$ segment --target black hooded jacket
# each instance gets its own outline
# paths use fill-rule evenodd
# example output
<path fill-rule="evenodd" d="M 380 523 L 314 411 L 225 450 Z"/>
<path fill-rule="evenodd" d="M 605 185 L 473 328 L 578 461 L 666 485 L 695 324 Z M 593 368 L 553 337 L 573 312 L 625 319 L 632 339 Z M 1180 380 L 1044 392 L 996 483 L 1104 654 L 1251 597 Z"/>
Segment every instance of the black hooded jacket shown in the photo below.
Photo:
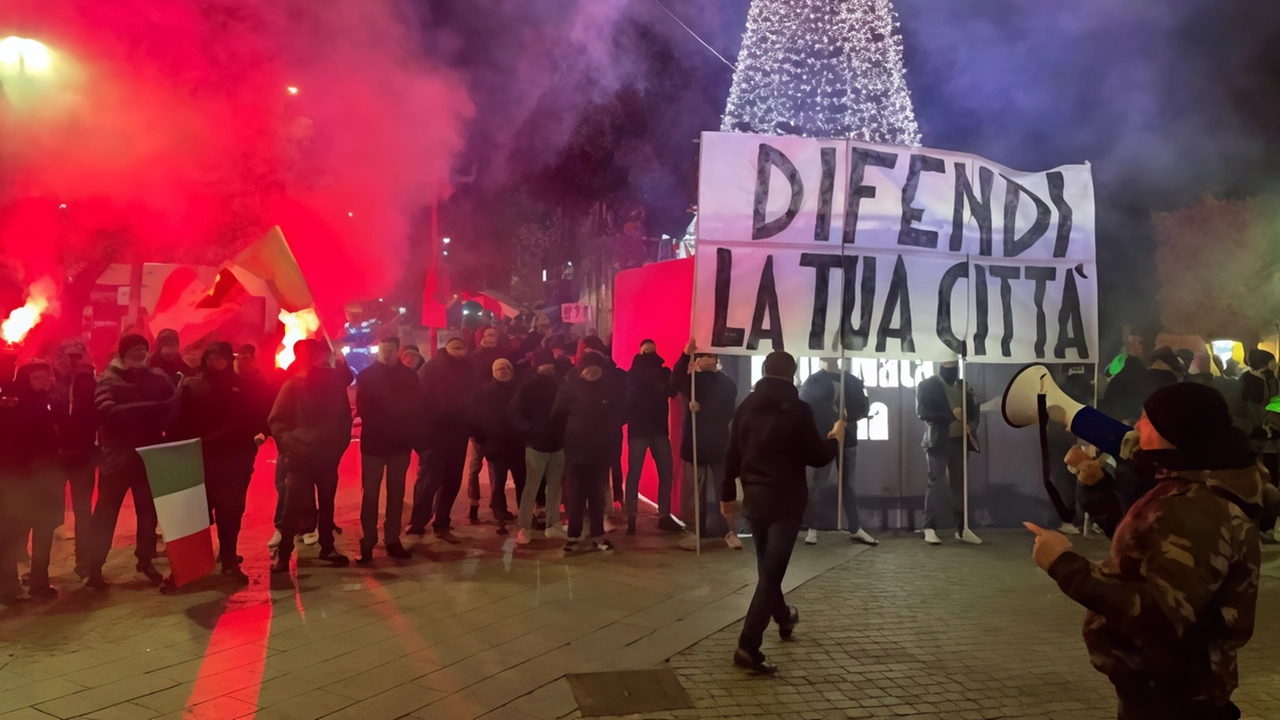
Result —
<path fill-rule="evenodd" d="M 736 384 L 724 372 L 698 372 L 696 380 L 696 394 L 700 409 L 697 415 L 698 460 L 703 465 L 722 462 L 729 444 L 729 426 L 734 416 L 737 394 Z M 690 357 L 683 353 L 672 371 L 672 385 L 687 401 L 691 399 L 693 381 L 688 371 Z M 692 412 L 686 408 L 680 447 L 680 458 L 686 462 L 693 462 Z"/>
<path fill-rule="evenodd" d="M 254 410 L 250 396 L 244 390 L 240 378 L 230 366 L 220 371 L 209 366 L 207 353 L 203 360 L 200 374 L 179 390 L 179 412 L 173 435 L 178 439 L 200 438 L 205 456 L 232 455 L 242 458 L 256 454 L 254 438 L 261 430 L 254 418 Z"/>
<path fill-rule="evenodd" d="M 471 423 L 473 435 L 485 458 L 510 464 L 524 462 L 525 440 L 518 427 L 511 422 L 509 409 L 517 390 L 516 381 L 501 382 L 492 379 L 478 390 L 473 401 Z"/>
<path fill-rule="evenodd" d="M 362 422 L 360 445 L 362 453 L 377 457 L 400 455 L 411 452 L 421 431 L 422 405 L 418 379 L 415 373 L 397 360 L 393 365 L 375 361 L 356 376 L 356 411 Z"/>
<path fill-rule="evenodd" d="M 418 374 L 426 418 L 425 429 L 427 442 L 469 437 L 471 404 L 475 392 L 478 386 L 474 365 L 466 358 L 455 358 L 442 348 L 429 362 L 423 365 Z"/>
<path fill-rule="evenodd" d="M 65 477 L 60 472 L 62 466 L 59 418 L 49 393 L 36 392 L 30 385 L 30 376 L 42 366 L 28 365 L 20 368 L 12 385 L 5 393 L 7 402 L 0 409 L 0 501 L 5 507 L 0 509 L 5 523 L 29 523 L 38 527 L 55 527 L 63 522 Z"/>
<path fill-rule="evenodd" d="M 310 367 L 288 380 L 282 388 L 269 418 L 272 434 L 292 467 L 296 464 L 325 466 L 338 463 L 351 442 L 352 412 L 347 392 L 347 374 L 335 368 L 321 367 Z"/>
<path fill-rule="evenodd" d="M 622 421 L 623 409 L 614 391 L 607 382 L 607 376 L 592 383 L 578 376 L 567 381 L 560 389 L 555 401 L 552 413 L 552 424 L 558 429 L 563 429 L 564 447 L 567 463 L 607 464 L 617 457 L 615 436 Z"/>
<path fill-rule="evenodd" d="M 670 383 L 671 371 L 665 367 L 663 359 L 656 353 L 636 355 L 626 377 L 626 414 L 629 436 L 638 438 L 665 437 L 669 434 L 669 399 L 675 394 Z"/>
<path fill-rule="evenodd" d="M 808 502 L 806 467 L 822 467 L 832 463 L 839 451 L 839 443 L 817 429 L 812 410 L 800 397 L 797 388 L 787 379 L 764 377 L 734 414 L 722 482 L 722 500 L 729 502 L 737 498 L 735 479 L 741 479 L 744 496 L 744 517 L 760 519 L 800 519 Z"/>
<path fill-rule="evenodd" d="M 508 408 L 509 419 L 512 426 L 521 432 L 528 446 L 537 452 L 552 453 L 562 450 L 564 446 L 562 430 L 552 422 L 551 417 L 557 394 L 562 384 L 558 376 L 535 374 L 519 386 Z"/>
<path fill-rule="evenodd" d="M 95 393 L 95 404 L 101 420 L 102 469 L 110 471 L 135 460 L 140 461 L 136 448 L 162 443 L 176 415 L 177 407 L 174 385 L 163 371 L 155 368 L 129 368 L 118 358 L 110 364 L 98 382 Z"/>

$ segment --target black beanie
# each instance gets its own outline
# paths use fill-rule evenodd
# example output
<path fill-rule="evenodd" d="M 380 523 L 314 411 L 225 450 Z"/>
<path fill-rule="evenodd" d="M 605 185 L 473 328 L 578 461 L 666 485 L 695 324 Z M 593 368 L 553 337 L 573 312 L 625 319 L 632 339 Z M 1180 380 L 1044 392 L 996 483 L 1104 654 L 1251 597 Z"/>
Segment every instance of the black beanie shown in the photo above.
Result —
<path fill-rule="evenodd" d="M 604 368 L 605 364 L 604 359 L 601 355 L 594 353 L 585 353 L 579 361 L 579 368 L 584 369 L 588 367 L 597 367 Z"/>
<path fill-rule="evenodd" d="M 149 344 L 144 336 L 137 334 L 127 334 L 120 339 L 118 346 L 118 355 L 122 358 L 132 349 L 139 346 L 149 349 Z"/>
<path fill-rule="evenodd" d="M 1237 469 L 1251 465 L 1255 460 L 1245 433 L 1234 426 L 1225 400 L 1219 391 L 1208 385 L 1197 383 L 1177 383 L 1157 389 L 1142 406 L 1153 428 L 1176 449 L 1150 452 L 1160 465 L 1170 470 L 1216 470 Z"/>
<path fill-rule="evenodd" d="M 534 352 L 533 363 L 533 367 L 537 368 L 546 365 L 555 365 L 555 357 L 552 350 L 545 348 L 541 348 Z"/>

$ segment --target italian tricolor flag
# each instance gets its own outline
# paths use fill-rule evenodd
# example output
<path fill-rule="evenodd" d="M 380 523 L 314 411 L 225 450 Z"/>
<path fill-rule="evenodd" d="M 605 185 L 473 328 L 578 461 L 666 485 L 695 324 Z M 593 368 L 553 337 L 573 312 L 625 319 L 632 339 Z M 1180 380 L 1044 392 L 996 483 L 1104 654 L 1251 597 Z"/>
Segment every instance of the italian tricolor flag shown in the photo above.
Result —
<path fill-rule="evenodd" d="M 194 439 L 140 448 L 138 452 L 144 462 L 158 518 L 166 542 L 173 586 L 180 587 L 208 575 L 216 566 L 210 527 L 210 518 L 204 482 L 201 441 Z"/>

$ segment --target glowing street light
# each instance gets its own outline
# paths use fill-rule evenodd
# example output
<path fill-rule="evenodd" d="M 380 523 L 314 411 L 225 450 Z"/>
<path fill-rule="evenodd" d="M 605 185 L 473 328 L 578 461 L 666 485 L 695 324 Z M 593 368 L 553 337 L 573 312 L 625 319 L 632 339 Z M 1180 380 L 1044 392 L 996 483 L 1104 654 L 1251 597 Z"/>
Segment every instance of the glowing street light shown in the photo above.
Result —
<path fill-rule="evenodd" d="M 49 71 L 51 64 L 51 55 L 47 47 L 42 43 L 35 40 L 13 36 L 9 36 L 0 41 L 0 69 L 5 74 L 44 74 Z"/>
<path fill-rule="evenodd" d="M 297 95 L 299 92 L 299 88 L 295 86 L 288 86 L 286 89 L 289 95 Z"/>
<path fill-rule="evenodd" d="M 442 238 L 442 243 L 447 245 L 451 242 L 451 238 L 447 237 Z"/>

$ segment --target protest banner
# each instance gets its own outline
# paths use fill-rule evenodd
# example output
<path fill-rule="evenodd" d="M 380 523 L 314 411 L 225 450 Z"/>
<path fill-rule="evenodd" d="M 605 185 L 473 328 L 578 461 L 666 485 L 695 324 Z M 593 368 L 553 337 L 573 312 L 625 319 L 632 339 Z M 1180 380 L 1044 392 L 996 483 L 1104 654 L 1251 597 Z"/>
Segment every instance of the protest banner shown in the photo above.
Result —
<path fill-rule="evenodd" d="M 844 141 L 707 132 L 702 137 L 694 330 L 699 347 L 725 354 L 761 354 L 783 349 L 798 355 L 841 353 L 848 356 L 940 360 L 963 356 L 975 362 L 1024 363 L 1037 361 L 1092 362 L 1097 357 L 1097 296 L 1093 183 L 1088 165 L 1066 166 L 1039 173 L 1017 172 L 971 154 Z"/>

